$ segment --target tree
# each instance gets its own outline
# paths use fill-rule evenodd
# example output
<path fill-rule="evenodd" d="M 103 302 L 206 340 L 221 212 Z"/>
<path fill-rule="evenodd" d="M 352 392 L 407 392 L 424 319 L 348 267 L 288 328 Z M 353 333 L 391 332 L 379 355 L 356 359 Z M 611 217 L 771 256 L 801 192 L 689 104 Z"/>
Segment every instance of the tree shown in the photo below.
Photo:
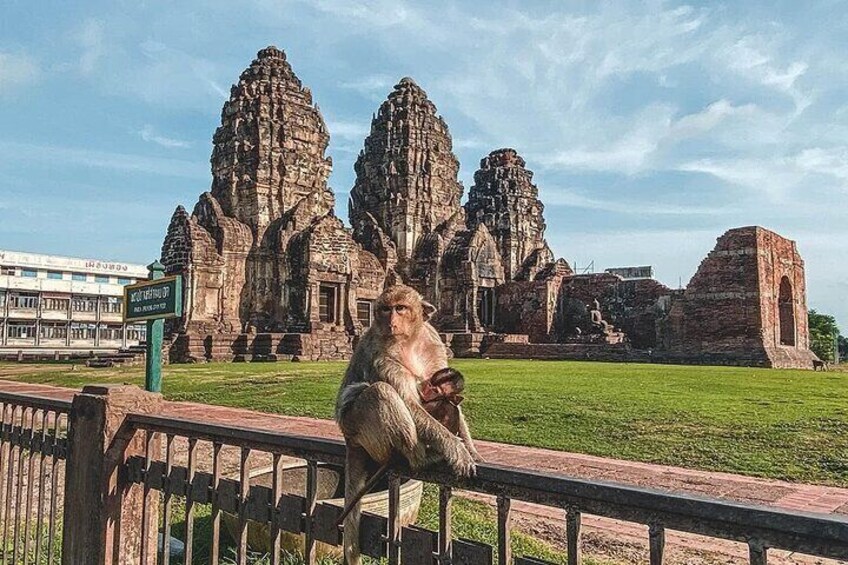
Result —
<path fill-rule="evenodd" d="M 824 361 L 830 362 L 835 361 L 836 345 L 840 332 L 834 317 L 826 314 L 821 314 L 811 309 L 808 315 L 810 342 L 810 348 L 818 357 Z"/>
<path fill-rule="evenodd" d="M 838 347 L 839 357 L 840 361 L 844 361 L 848 360 L 848 339 L 844 336 L 840 335 L 838 338 Z"/>

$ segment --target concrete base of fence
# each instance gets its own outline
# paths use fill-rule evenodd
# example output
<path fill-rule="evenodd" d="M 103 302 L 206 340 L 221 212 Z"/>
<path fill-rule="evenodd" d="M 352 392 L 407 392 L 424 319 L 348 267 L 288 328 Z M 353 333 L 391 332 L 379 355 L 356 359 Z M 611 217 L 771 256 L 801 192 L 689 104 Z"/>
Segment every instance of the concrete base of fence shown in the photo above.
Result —
<path fill-rule="evenodd" d="M 65 481 L 65 502 L 62 565 L 86 563 L 93 565 L 131 565 L 139 563 L 142 544 L 147 544 L 149 555 L 155 555 L 157 538 L 154 527 L 145 540 L 141 539 L 142 526 L 143 487 L 131 484 L 118 472 L 128 457 L 145 455 L 145 438 L 126 425 L 126 416 L 131 413 L 142 414 L 157 413 L 161 410 L 162 400 L 161 395 L 146 392 L 135 386 L 124 385 L 106 386 L 85 386 L 74 398 L 70 419 L 69 452 Z M 158 454 L 159 445 L 155 444 L 153 453 Z"/>

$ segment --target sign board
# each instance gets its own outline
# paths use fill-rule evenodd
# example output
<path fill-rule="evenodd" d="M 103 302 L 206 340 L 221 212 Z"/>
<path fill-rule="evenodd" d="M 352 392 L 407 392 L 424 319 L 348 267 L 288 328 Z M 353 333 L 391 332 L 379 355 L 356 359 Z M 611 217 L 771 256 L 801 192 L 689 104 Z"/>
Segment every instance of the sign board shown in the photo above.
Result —
<path fill-rule="evenodd" d="M 35 254 L 0 250 L 0 264 L 7 266 L 14 266 L 27 268 L 113 275 L 138 279 L 146 278 L 148 273 L 146 267 L 140 265 L 110 261 Z"/>
<path fill-rule="evenodd" d="M 622 267 L 605 269 L 605 272 L 620 276 L 626 280 L 631 279 L 648 279 L 653 278 L 653 270 L 652 266 L 638 266 L 636 267 Z"/>
<path fill-rule="evenodd" d="M 181 277 L 177 275 L 142 282 L 124 287 L 124 322 L 162 319 L 182 316 L 182 292 Z"/>

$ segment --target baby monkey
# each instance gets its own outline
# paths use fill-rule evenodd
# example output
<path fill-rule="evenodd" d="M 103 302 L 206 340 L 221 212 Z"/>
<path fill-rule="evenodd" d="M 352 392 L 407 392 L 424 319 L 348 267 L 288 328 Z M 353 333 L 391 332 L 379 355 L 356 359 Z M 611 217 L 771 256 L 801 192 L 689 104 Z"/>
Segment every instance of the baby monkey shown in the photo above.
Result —
<path fill-rule="evenodd" d="M 464 398 L 460 395 L 464 390 L 465 383 L 463 375 L 458 371 L 447 366 L 433 374 L 431 378 L 421 383 L 420 391 L 422 404 L 427 412 L 451 432 L 462 437 L 462 433 L 467 433 L 467 426 L 463 431 L 464 420 L 459 406 Z M 473 451 L 473 444 L 469 438 L 468 442 L 472 446 L 468 449 Z M 479 460 L 474 451 L 472 455 Z"/>
<path fill-rule="evenodd" d="M 413 289 L 403 285 L 396 285 L 383 292 L 376 302 L 375 324 L 365 332 L 355 349 L 338 394 L 336 406 L 336 419 L 346 440 L 346 516 L 344 520 L 344 545 L 346 562 L 350 565 L 359 564 L 359 525 L 360 505 L 358 499 L 366 490 L 368 474 L 375 475 L 387 469 L 393 458 L 401 456 L 414 471 L 442 460 L 457 476 L 472 476 L 479 459 L 459 405 L 465 381 L 458 372 L 448 368 L 446 348 L 435 329 L 427 321 L 436 310 Z"/>

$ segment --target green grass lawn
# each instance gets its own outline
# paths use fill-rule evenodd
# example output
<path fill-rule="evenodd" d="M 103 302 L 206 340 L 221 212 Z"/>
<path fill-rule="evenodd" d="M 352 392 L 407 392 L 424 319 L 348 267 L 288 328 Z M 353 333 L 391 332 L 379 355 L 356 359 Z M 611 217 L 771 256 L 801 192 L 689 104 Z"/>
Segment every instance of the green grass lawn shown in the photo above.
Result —
<path fill-rule="evenodd" d="M 798 481 L 848 486 L 848 372 L 816 373 L 809 371 L 577 362 L 454 360 L 453 365 L 465 374 L 469 388 L 464 406 L 474 435 L 479 438 L 619 458 Z M 332 418 L 334 399 L 345 363 L 298 363 L 177 365 L 164 368 L 164 393 L 167 398 L 242 407 L 283 414 Z M 92 370 L 78 367 L 0 363 L 0 378 L 72 387 L 95 382 L 143 383 L 143 368 Z"/>

